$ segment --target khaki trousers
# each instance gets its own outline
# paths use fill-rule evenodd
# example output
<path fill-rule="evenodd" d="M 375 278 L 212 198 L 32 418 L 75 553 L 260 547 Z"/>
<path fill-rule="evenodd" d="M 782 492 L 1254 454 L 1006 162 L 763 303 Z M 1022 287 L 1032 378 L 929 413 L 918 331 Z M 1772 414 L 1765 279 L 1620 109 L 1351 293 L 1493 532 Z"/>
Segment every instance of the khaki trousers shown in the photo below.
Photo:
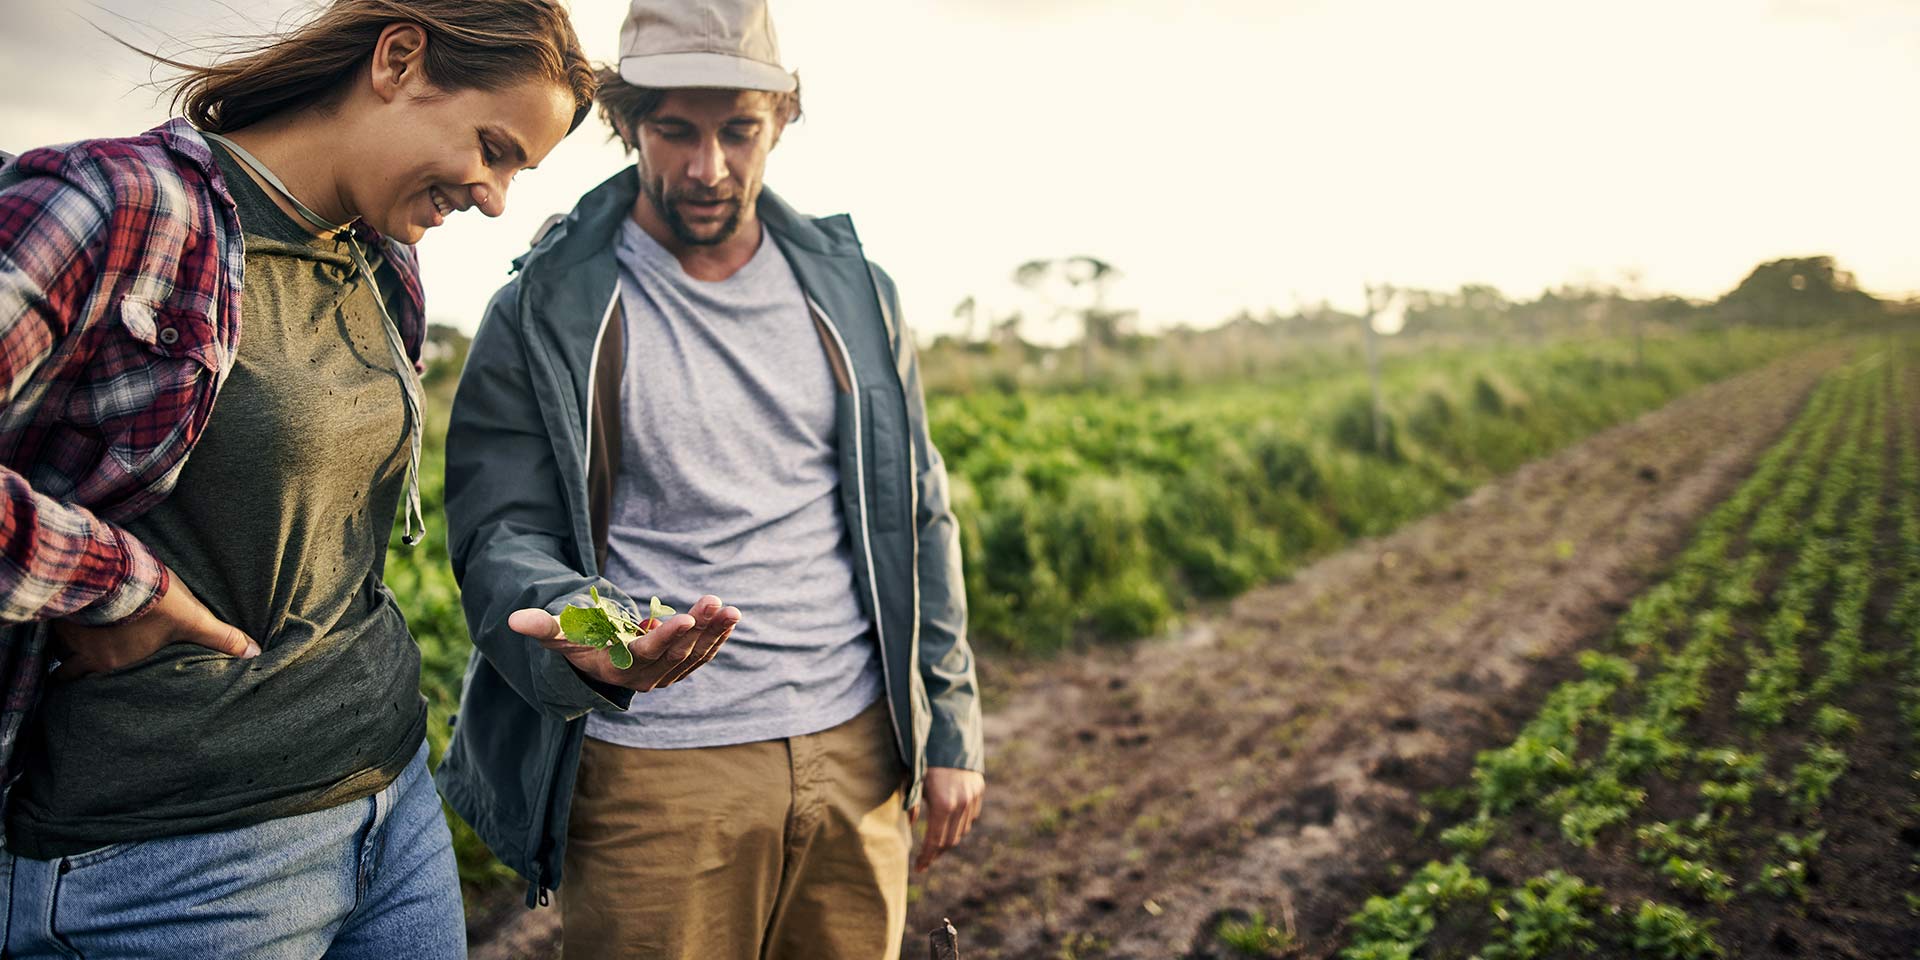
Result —
<path fill-rule="evenodd" d="M 561 895 L 563 956 L 568 960 L 868 960 L 897 958 L 905 920 L 910 828 L 903 801 L 905 781 L 883 699 L 849 722 L 819 733 L 777 740 L 709 748 L 651 750 L 586 739 L 571 812 Z"/>

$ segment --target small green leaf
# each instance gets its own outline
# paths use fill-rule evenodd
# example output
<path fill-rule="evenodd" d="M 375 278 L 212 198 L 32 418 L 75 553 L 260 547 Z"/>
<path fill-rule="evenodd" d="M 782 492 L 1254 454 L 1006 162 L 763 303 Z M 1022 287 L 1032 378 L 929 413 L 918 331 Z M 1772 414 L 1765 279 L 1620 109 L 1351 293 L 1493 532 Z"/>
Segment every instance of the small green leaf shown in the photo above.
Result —
<path fill-rule="evenodd" d="M 658 597 L 653 596 L 650 603 L 649 617 L 653 619 L 664 620 L 675 615 L 675 609 L 662 603 Z"/>
<path fill-rule="evenodd" d="M 580 645 L 602 647 L 614 642 L 617 632 L 614 624 L 601 609 L 569 606 L 563 609 L 559 617 L 562 630 L 569 641 Z"/>
<path fill-rule="evenodd" d="M 603 598 L 598 601 L 598 607 L 614 625 L 616 629 L 624 633 L 630 633 L 634 631 L 637 625 L 629 612 L 615 601 Z"/>
<path fill-rule="evenodd" d="M 591 606 L 567 606 L 560 616 L 563 631 L 569 641 L 585 646 L 608 649 L 611 662 L 620 670 L 633 666 L 634 658 L 627 645 L 640 637 L 639 624 L 632 613 L 615 601 L 601 596 L 595 586 L 590 586 L 586 599 L 591 602 Z"/>

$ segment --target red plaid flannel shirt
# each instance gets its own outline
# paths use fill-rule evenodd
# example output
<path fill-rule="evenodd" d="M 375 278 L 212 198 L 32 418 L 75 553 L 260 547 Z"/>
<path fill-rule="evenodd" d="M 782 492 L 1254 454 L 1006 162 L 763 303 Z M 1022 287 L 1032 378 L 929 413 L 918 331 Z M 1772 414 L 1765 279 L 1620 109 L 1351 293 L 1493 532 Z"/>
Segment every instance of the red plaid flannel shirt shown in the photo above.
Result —
<path fill-rule="evenodd" d="M 143 614 L 166 589 L 168 572 L 147 547 L 115 524 L 143 513 L 168 495 L 206 423 L 238 349 L 244 244 L 230 195 L 206 140 L 178 118 L 136 137 L 87 141 L 24 152 L 7 171 L 12 182 L 0 190 L 0 445 L 0 625 L 63 618 L 89 624 L 113 624 Z M 36 698 L 45 665 L 45 630 L 16 628 L 0 631 L 0 765 L 9 758 L 19 723 Z M 394 317 L 417 363 L 424 330 L 421 288 L 411 247 L 384 244 L 407 293 Z"/>

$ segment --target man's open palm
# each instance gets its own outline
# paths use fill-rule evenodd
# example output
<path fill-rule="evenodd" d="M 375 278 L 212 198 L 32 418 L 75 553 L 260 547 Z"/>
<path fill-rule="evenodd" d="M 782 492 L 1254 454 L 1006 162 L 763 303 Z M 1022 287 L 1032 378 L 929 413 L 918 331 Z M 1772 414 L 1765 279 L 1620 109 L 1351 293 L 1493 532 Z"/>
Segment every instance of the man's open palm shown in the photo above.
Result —
<path fill-rule="evenodd" d="M 710 660 L 740 621 L 739 609 L 723 605 L 717 596 L 702 596 L 689 612 L 670 617 L 629 645 L 635 663 L 628 669 L 614 668 L 607 649 L 569 643 L 564 637 L 557 617 L 539 608 L 520 609 L 509 616 L 508 625 L 512 630 L 540 641 L 541 645 L 562 654 L 580 673 L 607 684 L 644 692 L 676 683 Z"/>

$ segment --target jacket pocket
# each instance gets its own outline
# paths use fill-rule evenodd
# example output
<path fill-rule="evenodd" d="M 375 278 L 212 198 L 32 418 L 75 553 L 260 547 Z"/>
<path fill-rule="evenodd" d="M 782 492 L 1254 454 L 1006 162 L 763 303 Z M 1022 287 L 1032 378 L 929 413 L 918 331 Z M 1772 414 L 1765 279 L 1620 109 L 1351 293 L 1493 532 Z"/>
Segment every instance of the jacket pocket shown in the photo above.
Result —
<path fill-rule="evenodd" d="M 906 527 L 906 514 L 910 500 L 907 487 L 908 439 L 898 393 L 883 387 L 867 387 L 864 412 L 866 458 L 874 530 L 878 533 L 896 532 Z"/>

